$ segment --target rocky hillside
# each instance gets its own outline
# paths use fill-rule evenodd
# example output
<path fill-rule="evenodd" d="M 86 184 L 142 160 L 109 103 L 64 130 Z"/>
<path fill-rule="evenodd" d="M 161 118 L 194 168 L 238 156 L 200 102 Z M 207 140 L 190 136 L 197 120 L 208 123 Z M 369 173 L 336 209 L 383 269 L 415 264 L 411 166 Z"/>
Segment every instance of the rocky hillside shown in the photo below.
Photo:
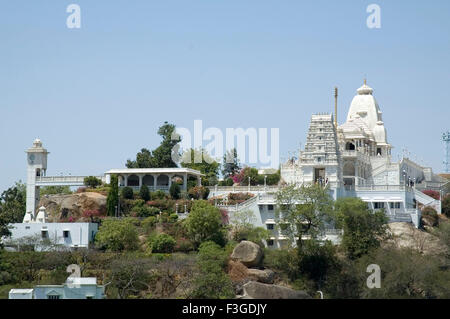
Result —
<path fill-rule="evenodd" d="M 47 209 L 48 217 L 50 222 L 70 221 L 84 221 L 83 216 L 82 218 L 84 212 L 90 210 L 98 210 L 102 215 L 106 215 L 106 196 L 93 192 L 86 192 L 82 193 L 78 193 L 67 195 L 46 195 L 42 197 L 39 203 L 39 207 L 43 206 Z"/>
<path fill-rule="evenodd" d="M 425 254 L 439 254 L 445 251 L 447 247 L 443 247 L 439 242 L 439 239 L 435 236 L 426 231 L 415 228 L 412 224 L 408 223 L 401 222 L 389 223 L 389 230 L 391 237 L 385 244 L 392 244 L 399 248 L 410 248 L 418 251 Z"/>

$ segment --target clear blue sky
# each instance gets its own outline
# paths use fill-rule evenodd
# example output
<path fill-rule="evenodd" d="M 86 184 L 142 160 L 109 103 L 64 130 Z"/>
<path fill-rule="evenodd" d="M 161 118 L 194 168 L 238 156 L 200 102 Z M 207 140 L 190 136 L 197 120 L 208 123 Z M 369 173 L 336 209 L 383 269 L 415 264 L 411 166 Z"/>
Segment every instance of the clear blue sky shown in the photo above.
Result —
<path fill-rule="evenodd" d="M 24 151 L 39 136 L 50 152 L 48 174 L 70 173 L 74 175 L 101 174 L 110 168 L 119 168 L 142 147 L 155 148 L 160 142 L 155 130 L 166 120 L 182 127 L 192 128 L 194 119 L 202 119 L 205 127 L 256 127 L 280 127 L 281 157 L 304 143 L 311 113 L 333 111 L 332 89 L 336 84 L 340 89 L 340 123 L 345 116 L 352 98 L 366 75 L 382 110 L 389 141 L 399 153 L 404 146 L 436 171 L 441 171 L 443 156 L 442 132 L 450 128 L 450 1 L 383 1 L 213 0 L 162 0 L 156 1 L 56 0 L 50 1 L 0 0 L 0 134 L 1 138 L 0 171 L 0 192 L 26 176 L 26 157 Z M 82 27 L 78 30 L 66 28 L 66 8 L 71 2 L 81 6 Z M 381 5 L 382 29 L 368 29 L 366 8 L 371 2 Z"/>

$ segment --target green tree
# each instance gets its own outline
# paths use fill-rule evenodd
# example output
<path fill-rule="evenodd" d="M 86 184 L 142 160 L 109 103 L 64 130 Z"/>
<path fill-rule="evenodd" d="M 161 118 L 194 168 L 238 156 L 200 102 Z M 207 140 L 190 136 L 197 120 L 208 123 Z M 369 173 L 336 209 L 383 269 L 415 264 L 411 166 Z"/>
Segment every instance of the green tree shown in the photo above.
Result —
<path fill-rule="evenodd" d="M 276 200 L 278 207 L 275 213 L 277 225 L 281 233 L 289 238 L 292 243 L 296 242 L 299 251 L 301 250 L 302 242 L 304 237 L 315 240 L 322 231 L 327 223 L 332 221 L 332 213 L 333 201 L 328 192 L 328 188 L 324 188 L 317 184 L 314 185 L 297 187 L 296 185 L 289 185 L 279 190 L 276 195 Z"/>
<path fill-rule="evenodd" d="M 187 233 L 191 240 L 198 245 L 206 241 L 212 241 L 223 244 L 224 242 L 224 236 L 222 228 L 222 219 L 220 211 L 218 208 L 213 206 L 205 201 L 195 201 L 191 209 L 190 213 L 185 221 L 185 225 Z"/>
<path fill-rule="evenodd" d="M 135 226 L 133 220 L 128 218 L 120 219 L 112 219 L 108 218 L 103 221 L 96 235 L 95 240 L 98 246 L 104 249 L 113 251 L 136 250 L 138 247 L 138 234 Z"/>
<path fill-rule="evenodd" d="M 227 263 L 227 255 L 223 248 L 213 242 L 205 242 L 199 247 L 199 251 L 197 259 L 197 266 L 199 270 L 199 274 L 194 281 L 193 298 L 204 299 L 221 299 L 232 298 L 234 297 L 234 293 L 231 281 L 224 271 Z"/>
<path fill-rule="evenodd" d="M 242 172 L 243 178 L 241 184 L 242 185 L 247 186 L 249 182 L 249 178 L 250 180 L 250 185 L 257 185 L 258 183 L 259 178 L 258 171 L 256 168 L 245 167 Z"/>
<path fill-rule="evenodd" d="M 231 218 L 230 223 L 232 227 L 232 234 L 233 240 L 239 242 L 243 240 L 251 241 L 263 247 L 265 240 L 269 239 L 271 233 L 266 229 L 262 227 L 255 227 L 256 217 L 252 210 L 242 210 L 234 213 Z"/>
<path fill-rule="evenodd" d="M 241 169 L 241 165 L 239 161 L 236 148 L 234 148 L 226 152 L 223 158 L 223 165 L 222 174 L 224 178 L 225 179 L 229 178 L 234 175 L 238 173 Z"/>
<path fill-rule="evenodd" d="M 151 245 L 152 252 L 159 253 L 172 253 L 176 244 L 176 243 L 175 239 L 171 236 L 167 234 L 160 234 L 155 237 L 156 238 L 151 238 L 150 243 L 150 247 Z"/>
<path fill-rule="evenodd" d="M 107 215 L 110 216 L 115 216 L 116 212 L 116 207 L 118 206 L 119 194 L 118 178 L 117 175 L 113 174 L 112 176 L 111 174 L 111 179 L 110 186 L 107 197 Z"/>
<path fill-rule="evenodd" d="M 102 183 L 103 182 L 99 179 L 93 176 L 89 176 L 84 178 L 84 185 L 91 188 L 96 188 L 96 187 L 101 185 Z"/>
<path fill-rule="evenodd" d="M 12 187 L 3 192 L 0 197 L 0 238 L 4 236 L 9 236 L 10 232 L 8 226 L 11 223 L 20 223 L 23 219 L 26 212 L 26 185 L 19 181 Z"/>
<path fill-rule="evenodd" d="M 337 225 L 343 228 L 344 232 L 341 245 L 346 251 L 349 258 L 353 259 L 358 258 L 368 253 L 371 249 L 379 247 L 381 239 L 386 236 L 387 222 L 388 221 L 384 211 L 380 210 L 373 212 L 368 208 L 367 203 L 358 198 L 340 198 L 335 203 L 335 209 L 337 220 Z"/>
<path fill-rule="evenodd" d="M 172 198 L 175 199 L 179 199 L 180 197 L 181 191 L 180 186 L 176 183 L 172 183 L 171 188 L 170 186 L 169 192 Z"/>
<path fill-rule="evenodd" d="M 448 217 L 450 217 L 450 193 L 443 198 L 442 205 L 442 213 L 446 215 Z"/>
<path fill-rule="evenodd" d="M 141 186 L 139 195 L 141 199 L 145 201 L 149 201 L 151 199 L 150 192 L 148 186 L 144 184 L 144 185 Z"/>
<path fill-rule="evenodd" d="M 130 199 L 130 200 L 134 198 L 134 192 L 132 188 L 127 186 L 125 187 L 123 187 L 121 191 L 122 198 L 126 199 Z"/>
<path fill-rule="evenodd" d="M 177 164 L 173 161 L 172 157 L 172 153 L 177 149 L 176 147 L 180 140 L 179 138 L 175 138 L 175 125 L 164 122 L 164 124 L 159 128 L 158 133 L 162 138 L 162 142 L 154 151 L 150 151 L 144 147 L 136 156 L 136 160 L 127 160 L 126 167 L 129 168 L 168 168 L 177 167 Z"/>
<path fill-rule="evenodd" d="M 201 173 L 205 175 L 202 179 L 202 184 L 207 185 L 213 185 L 217 184 L 220 164 L 209 155 L 205 149 L 198 150 L 190 149 L 183 154 L 181 162 L 181 166 L 184 167 L 189 168 L 200 171 Z"/>

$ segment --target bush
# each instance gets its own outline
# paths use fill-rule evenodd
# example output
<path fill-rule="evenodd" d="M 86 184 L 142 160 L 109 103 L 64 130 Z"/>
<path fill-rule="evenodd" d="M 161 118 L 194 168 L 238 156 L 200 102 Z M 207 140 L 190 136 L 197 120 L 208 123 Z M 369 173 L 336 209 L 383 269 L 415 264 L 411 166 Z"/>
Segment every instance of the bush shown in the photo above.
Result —
<path fill-rule="evenodd" d="M 166 198 L 166 194 L 165 192 L 161 190 L 157 190 L 157 191 L 151 193 L 151 198 L 155 200 L 161 200 Z"/>
<path fill-rule="evenodd" d="M 439 223 L 439 218 L 436 210 L 432 207 L 427 206 L 422 209 L 422 218 L 427 220 L 433 227 L 438 225 Z"/>
<path fill-rule="evenodd" d="M 228 256 L 222 248 L 213 242 L 205 242 L 200 246 L 197 261 L 197 265 L 200 271 L 200 275 L 196 277 L 194 283 L 193 298 L 200 298 L 217 299 L 230 298 L 234 297 L 234 293 L 231 281 L 224 271 L 227 264 L 227 260 Z"/>
<path fill-rule="evenodd" d="M 191 188 L 190 188 L 188 192 L 189 197 L 197 200 L 206 199 L 207 199 L 208 196 L 210 191 L 209 189 L 203 186 L 196 186 Z"/>
<path fill-rule="evenodd" d="M 160 211 L 157 207 L 142 205 L 144 206 L 137 206 L 133 207 L 132 212 L 134 213 L 135 217 L 145 217 L 156 216 Z"/>
<path fill-rule="evenodd" d="M 101 185 L 102 183 L 103 182 L 99 179 L 93 176 L 89 176 L 84 178 L 84 185 L 91 188 L 96 188 L 96 187 Z"/>
<path fill-rule="evenodd" d="M 190 213 L 185 222 L 186 231 L 192 241 L 198 245 L 206 241 L 213 241 L 219 244 L 225 244 L 224 235 L 222 229 L 222 216 L 219 209 L 211 205 L 204 201 L 196 201 L 193 205 Z"/>
<path fill-rule="evenodd" d="M 172 253 L 176 244 L 176 242 L 170 235 L 164 234 L 160 234 L 155 237 L 151 239 L 149 243 L 152 250 L 152 252 L 161 253 Z"/>
<path fill-rule="evenodd" d="M 134 195 L 133 189 L 129 187 L 125 187 L 123 188 L 121 193 L 123 198 L 126 199 L 133 199 Z"/>
<path fill-rule="evenodd" d="M 181 198 L 180 197 L 181 190 L 179 185 L 176 183 L 172 183 L 172 184 L 169 190 L 171 197 L 176 200 L 177 199 Z"/>
<path fill-rule="evenodd" d="M 446 215 L 448 217 L 450 217 L 450 194 L 446 196 L 445 196 L 442 202 L 442 213 Z"/>
<path fill-rule="evenodd" d="M 176 244 L 174 248 L 174 251 L 178 252 L 182 252 L 186 253 L 195 250 L 195 247 L 193 243 L 188 239 L 183 237 L 178 239 L 177 238 Z"/>
<path fill-rule="evenodd" d="M 96 242 L 101 248 L 113 251 L 136 250 L 138 247 L 138 234 L 133 220 L 128 218 L 123 219 L 105 219 L 99 229 L 96 235 L 95 240 Z"/>
<path fill-rule="evenodd" d="M 151 231 L 155 226 L 157 222 L 157 218 L 155 216 L 151 216 L 146 218 L 141 222 L 141 225 L 147 233 Z"/>
<path fill-rule="evenodd" d="M 145 201 L 149 201 L 151 199 L 150 194 L 150 192 L 148 186 L 144 185 L 142 185 L 140 189 L 139 195 L 141 199 Z"/>

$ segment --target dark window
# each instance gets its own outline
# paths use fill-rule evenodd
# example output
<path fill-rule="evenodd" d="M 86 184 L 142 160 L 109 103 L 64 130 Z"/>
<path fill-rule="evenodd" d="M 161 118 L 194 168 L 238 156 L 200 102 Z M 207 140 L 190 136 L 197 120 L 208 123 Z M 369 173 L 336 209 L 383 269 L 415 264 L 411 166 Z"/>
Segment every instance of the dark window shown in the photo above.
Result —
<path fill-rule="evenodd" d="M 268 205 L 268 209 L 269 211 L 274 210 L 274 205 Z"/>
<path fill-rule="evenodd" d="M 384 202 L 374 202 L 374 208 L 376 209 L 380 209 L 384 208 Z"/>
<path fill-rule="evenodd" d="M 48 238 L 48 231 L 44 230 L 42 231 L 41 232 L 41 236 L 43 239 Z"/>
<path fill-rule="evenodd" d="M 47 299 L 50 299 L 55 300 L 60 299 L 60 296 L 58 295 L 49 295 L 48 294 Z"/>
<path fill-rule="evenodd" d="M 377 148 L 377 155 L 381 155 L 382 151 L 381 148 Z"/>
<path fill-rule="evenodd" d="M 274 241 L 272 240 L 268 240 L 267 242 L 268 246 L 273 246 L 274 245 Z"/>
<path fill-rule="evenodd" d="M 68 238 L 70 233 L 70 231 L 66 230 L 63 231 L 63 236 L 64 238 Z"/>
<path fill-rule="evenodd" d="M 267 224 L 267 229 L 269 230 L 273 230 L 274 228 L 274 224 Z"/>

